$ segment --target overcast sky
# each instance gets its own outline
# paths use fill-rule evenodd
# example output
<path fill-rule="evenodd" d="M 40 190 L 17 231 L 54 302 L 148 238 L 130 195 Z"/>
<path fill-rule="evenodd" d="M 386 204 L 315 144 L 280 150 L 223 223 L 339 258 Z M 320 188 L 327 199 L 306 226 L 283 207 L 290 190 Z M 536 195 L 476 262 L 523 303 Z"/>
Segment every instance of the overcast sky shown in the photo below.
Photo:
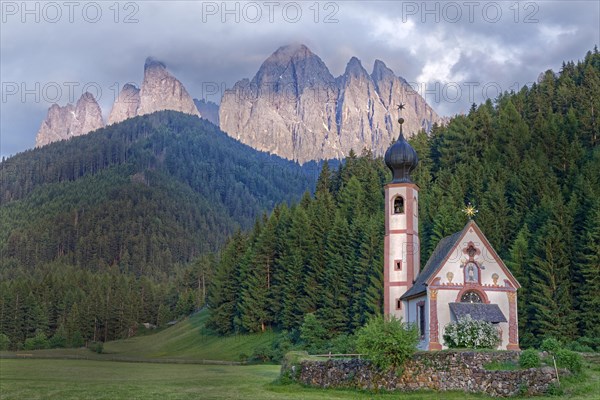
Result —
<path fill-rule="evenodd" d="M 450 115 L 467 111 L 472 102 L 480 103 L 488 96 L 494 98 L 500 90 L 517 89 L 536 80 L 539 74 L 548 69 L 559 71 L 563 60 L 579 60 L 600 41 L 600 3 L 596 1 L 460 1 L 453 2 L 419 1 L 358 2 L 338 1 L 309 1 L 305 2 L 261 1 L 254 2 L 136 1 L 131 2 L 99 1 L 42 2 L 2 1 L 0 72 L 2 91 L 0 123 L 0 155 L 6 156 L 34 147 L 36 133 L 51 103 L 75 102 L 85 89 L 96 95 L 106 118 L 119 89 L 127 82 L 141 84 L 145 57 L 153 56 L 165 62 L 168 68 L 186 87 L 193 97 L 219 102 L 223 90 L 243 78 L 252 78 L 264 60 L 281 45 L 304 43 L 325 62 L 334 76 L 341 75 L 350 57 L 357 56 L 370 73 L 375 59 L 383 60 L 394 72 L 413 84 L 439 114 Z"/>

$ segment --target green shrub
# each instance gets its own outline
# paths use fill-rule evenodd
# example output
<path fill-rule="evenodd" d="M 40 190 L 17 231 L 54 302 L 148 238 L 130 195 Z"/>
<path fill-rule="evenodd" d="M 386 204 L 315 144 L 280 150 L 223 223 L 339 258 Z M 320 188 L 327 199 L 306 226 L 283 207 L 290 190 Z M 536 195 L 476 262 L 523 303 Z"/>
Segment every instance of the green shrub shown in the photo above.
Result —
<path fill-rule="evenodd" d="M 587 353 L 594 352 L 594 349 L 577 341 L 576 341 L 569 343 L 566 347 L 570 350 L 577 352 Z"/>
<path fill-rule="evenodd" d="M 555 382 L 554 382 L 549 385 L 547 390 L 547 394 L 553 396 L 560 396 L 564 395 L 564 390 L 560 385 Z"/>
<path fill-rule="evenodd" d="M 280 362 L 286 354 L 290 351 L 294 350 L 300 346 L 295 346 L 292 342 L 291 336 L 285 330 L 282 334 L 278 335 L 272 343 L 271 348 L 271 354 L 270 352 L 271 361 L 276 362 Z"/>
<path fill-rule="evenodd" d="M 45 349 L 49 348 L 49 343 L 47 338 L 45 334 L 40 330 L 38 330 L 35 337 L 26 339 L 26 340 L 23 346 L 23 350 L 32 350 Z"/>
<path fill-rule="evenodd" d="M 8 350 L 10 345 L 10 341 L 9 337 L 5 334 L 4 333 L 0 333 L 0 351 L 4 351 Z"/>
<path fill-rule="evenodd" d="M 264 362 L 271 361 L 273 357 L 273 351 L 271 346 L 265 345 L 261 345 L 257 347 L 256 347 L 253 352 L 251 356 L 251 360 L 253 361 Z"/>
<path fill-rule="evenodd" d="M 579 338 L 575 341 L 569 344 L 568 348 L 574 351 L 583 352 L 596 352 L 600 351 L 600 338 L 593 338 L 584 336 Z"/>
<path fill-rule="evenodd" d="M 63 348 L 67 347 L 67 342 L 66 333 L 64 327 L 61 325 L 56 331 L 53 336 L 49 339 L 49 347 L 52 348 Z"/>
<path fill-rule="evenodd" d="M 332 353 L 341 354 L 347 354 L 356 353 L 356 337 L 353 335 L 341 334 L 330 340 L 329 345 L 329 349 Z"/>
<path fill-rule="evenodd" d="M 309 313 L 304 316 L 304 321 L 300 328 L 300 338 L 304 343 L 306 348 L 309 353 L 321 353 L 325 351 L 326 344 L 329 337 L 328 331 L 324 327 L 321 321 L 318 320 L 314 313 Z"/>
<path fill-rule="evenodd" d="M 399 374 L 405 361 L 410 358 L 415 351 L 419 339 L 418 332 L 415 326 L 408 326 L 399 319 L 392 317 L 377 316 L 370 319 L 368 323 L 357 332 L 356 346 L 358 351 L 366 355 L 378 369 L 385 371 L 391 368 L 395 368 Z"/>
<path fill-rule="evenodd" d="M 533 349 L 528 349 L 523 351 L 520 355 L 519 361 L 519 365 L 523 368 L 527 369 L 532 368 L 536 368 L 540 367 L 541 362 L 539 354 L 537 350 Z"/>
<path fill-rule="evenodd" d="M 77 332 L 74 332 L 71 338 L 69 343 L 71 347 L 75 348 L 79 348 L 84 346 L 85 342 L 80 332 L 76 331 Z"/>
<path fill-rule="evenodd" d="M 557 366 L 561 368 L 566 368 L 570 371 L 574 373 L 580 373 L 583 368 L 583 362 L 582 358 L 579 354 L 567 349 L 559 349 L 555 355 Z"/>
<path fill-rule="evenodd" d="M 103 342 L 91 342 L 89 346 L 88 347 L 89 350 L 97 353 L 100 354 L 103 352 Z"/>
<path fill-rule="evenodd" d="M 547 351 L 547 352 L 552 354 L 556 354 L 556 352 L 562 348 L 562 343 L 556 339 L 551 337 L 550 337 L 543 340 L 541 345 L 540 348 L 542 351 Z"/>
<path fill-rule="evenodd" d="M 445 326 L 444 339 L 446 345 L 450 348 L 464 348 L 479 349 L 486 348 L 495 349 L 500 343 L 500 336 L 496 327 L 489 322 L 478 320 L 474 320 L 468 315 L 454 322 L 451 322 Z"/>

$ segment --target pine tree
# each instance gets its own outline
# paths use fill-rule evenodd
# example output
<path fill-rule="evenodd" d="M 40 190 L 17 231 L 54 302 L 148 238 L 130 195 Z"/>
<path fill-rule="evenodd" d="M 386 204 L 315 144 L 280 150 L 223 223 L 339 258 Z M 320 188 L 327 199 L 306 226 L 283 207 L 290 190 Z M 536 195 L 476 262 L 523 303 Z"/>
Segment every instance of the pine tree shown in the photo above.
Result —
<path fill-rule="evenodd" d="M 506 263 L 512 273 L 521 285 L 521 288 L 518 293 L 518 309 L 519 335 L 522 347 L 529 347 L 533 345 L 533 337 L 530 324 L 531 317 L 528 305 L 530 302 L 530 294 L 528 290 L 530 286 L 529 267 L 531 263 L 530 244 L 530 233 L 526 223 L 519 232 L 510 249 L 509 256 Z"/>
<path fill-rule="evenodd" d="M 285 272 L 286 282 L 283 288 L 283 299 L 281 321 L 282 326 L 286 329 L 291 329 L 298 328 L 302 322 L 305 313 L 316 311 L 310 307 L 314 306 L 307 298 L 304 285 L 306 268 L 308 263 L 308 255 L 310 251 L 310 226 L 307 215 L 302 207 L 297 206 L 292 211 L 292 217 L 290 229 L 288 234 L 289 248 L 286 254 L 282 255 L 281 266 Z"/>
<path fill-rule="evenodd" d="M 323 307 L 318 310 L 318 316 L 326 325 L 328 331 L 335 335 L 347 331 L 349 327 L 350 317 L 350 303 L 351 299 L 350 286 L 353 261 L 353 251 L 348 240 L 350 233 L 350 229 L 346 220 L 341 211 L 337 211 L 333 226 L 327 240 L 327 247 L 326 251 L 327 259 L 327 266 L 324 285 L 324 290 L 325 296 L 323 300 Z"/>
<path fill-rule="evenodd" d="M 254 248 L 249 249 L 246 255 L 249 259 L 249 265 L 248 272 L 245 279 L 242 284 L 241 303 L 241 322 L 245 330 L 252 332 L 265 331 L 267 327 L 274 321 L 269 309 L 269 299 L 272 283 L 276 248 L 275 247 L 275 229 L 276 220 L 272 219 L 267 221 L 256 241 Z"/>
<path fill-rule="evenodd" d="M 596 205 L 591 212 L 585 231 L 584 258 L 582 267 L 583 281 L 581 292 L 581 315 L 582 331 L 585 336 L 597 338 L 600 337 L 600 202 L 596 201 Z"/>
<path fill-rule="evenodd" d="M 570 262 L 565 234 L 565 229 L 570 229 L 558 225 L 557 221 L 550 219 L 542 228 L 537 236 L 536 250 L 533 258 L 531 278 L 530 303 L 534 333 L 538 339 L 544 336 L 551 336 L 565 340 L 573 339 L 576 335 L 577 327 L 576 323 L 577 317 L 573 309 L 570 288 Z"/>

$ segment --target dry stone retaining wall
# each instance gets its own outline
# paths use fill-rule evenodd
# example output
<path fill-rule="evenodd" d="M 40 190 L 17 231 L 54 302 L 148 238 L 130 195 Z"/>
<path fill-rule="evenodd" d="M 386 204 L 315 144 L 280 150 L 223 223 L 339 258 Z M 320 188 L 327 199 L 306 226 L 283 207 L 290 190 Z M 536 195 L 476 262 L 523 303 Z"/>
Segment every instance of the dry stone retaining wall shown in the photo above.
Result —
<path fill-rule="evenodd" d="M 407 391 L 428 389 L 438 391 L 457 390 L 484 393 L 494 396 L 511 396 L 519 394 L 535 395 L 545 393 L 551 385 L 556 382 L 556 374 L 553 368 L 535 368 L 523 370 L 485 370 L 484 365 L 494 362 L 518 362 L 519 352 L 509 351 L 505 352 L 428 352 L 416 353 L 405 365 L 402 373 L 398 376 L 395 372 L 381 373 L 368 361 L 359 359 L 318 361 L 308 360 L 301 360 L 296 363 L 284 361 L 282 373 L 303 384 L 326 388 L 351 388 L 371 390 L 403 390 Z M 566 370 L 560 370 L 560 374 L 567 373 Z"/>

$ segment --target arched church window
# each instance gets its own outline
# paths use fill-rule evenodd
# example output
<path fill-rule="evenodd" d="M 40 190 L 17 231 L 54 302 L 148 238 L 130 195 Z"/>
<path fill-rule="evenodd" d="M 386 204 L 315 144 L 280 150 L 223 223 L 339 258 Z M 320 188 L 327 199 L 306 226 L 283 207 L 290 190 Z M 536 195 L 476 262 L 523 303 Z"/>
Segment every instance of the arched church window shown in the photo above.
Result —
<path fill-rule="evenodd" d="M 468 303 L 482 303 L 482 299 L 480 295 L 480 294 L 474 291 L 468 291 L 463 294 L 461 298 L 461 302 Z"/>
<path fill-rule="evenodd" d="M 403 214 L 404 212 L 404 198 L 400 196 L 397 196 L 394 201 L 394 205 L 393 210 L 394 214 Z"/>

